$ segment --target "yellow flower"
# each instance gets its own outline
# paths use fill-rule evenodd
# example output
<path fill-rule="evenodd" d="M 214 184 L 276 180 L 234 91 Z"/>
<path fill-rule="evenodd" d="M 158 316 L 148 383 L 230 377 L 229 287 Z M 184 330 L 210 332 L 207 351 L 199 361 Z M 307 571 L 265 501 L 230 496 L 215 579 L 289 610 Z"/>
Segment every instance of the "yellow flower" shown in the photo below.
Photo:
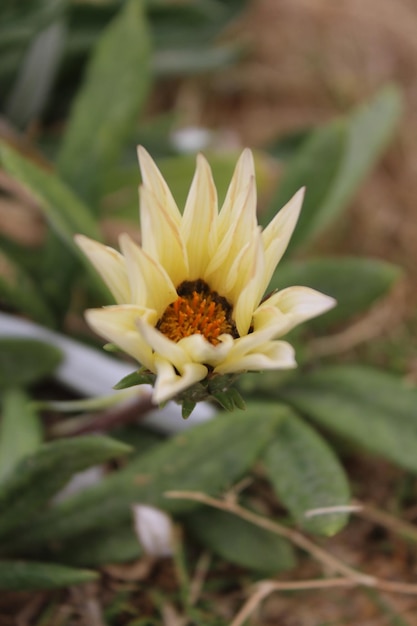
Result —
<path fill-rule="evenodd" d="M 140 191 L 140 215 L 142 242 L 140 247 L 125 233 L 120 238 L 121 253 L 79 234 L 75 239 L 112 292 L 117 305 L 86 311 L 87 320 L 95 331 L 130 355 L 156 376 L 153 397 L 157 404 L 173 398 L 196 383 L 215 376 L 248 371 L 294 368 L 296 364 L 292 346 L 279 338 L 303 321 L 321 314 L 334 306 L 334 299 L 306 287 L 289 287 L 261 300 L 276 267 L 284 253 L 298 218 L 303 198 L 303 189 L 298 192 L 263 231 L 257 224 L 254 165 L 251 151 L 246 149 L 239 159 L 222 208 L 218 211 L 216 190 L 209 165 L 202 155 L 197 156 L 197 166 L 184 210 L 181 214 L 163 177 L 148 153 L 141 146 L 138 152 L 143 181 Z"/>

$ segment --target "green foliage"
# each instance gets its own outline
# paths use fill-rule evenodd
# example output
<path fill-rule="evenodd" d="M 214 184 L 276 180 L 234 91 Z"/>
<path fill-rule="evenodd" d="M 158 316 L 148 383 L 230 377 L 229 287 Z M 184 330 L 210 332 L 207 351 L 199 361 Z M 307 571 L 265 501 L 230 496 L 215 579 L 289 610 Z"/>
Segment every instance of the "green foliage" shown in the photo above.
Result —
<path fill-rule="evenodd" d="M 5 391 L 2 398 L 2 406 L 0 426 L 0 482 L 3 480 L 15 469 L 19 462 L 36 450 L 42 442 L 42 427 L 39 416 L 31 405 L 29 396 L 21 390 L 12 388 Z"/>
<path fill-rule="evenodd" d="M 203 507 L 185 517 L 186 526 L 201 543 L 214 552 L 228 561 L 259 572 L 272 574 L 291 569 L 295 566 L 295 556 L 291 546 L 286 540 L 264 529 L 254 525 L 232 514 L 207 507 Z"/>
<path fill-rule="evenodd" d="M 3 274 L 0 275 L 0 298 L 8 303 L 18 310 L 28 315 L 37 322 L 47 326 L 53 326 L 55 322 L 54 317 L 51 312 L 49 306 L 44 297 L 36 282 L 25 269 L 19 259 L 13 258 L 12 253 L 0 250 L 0 262 L 4 270 Z"/>
<path fill-rule="evenodd" d="M 128 0 L 100 37 L 90 59 L 83 85 L 74 103 L 58 161 L 58 167 L 64 178 L 85 198 L 91 203 L 97 201 L 103 180 L 108 170 L 118 158 L 125 143 L 132 132 L 148 91 L 149 77 L 148 67 L 149 47 L 149 36 L 141 2 L 134 0 Z"/>
<path fill-rule="evenodd" d="M 346 513 L 324 513 L 310 517 L 306 514 L 311 510 L 349 504 L 350 496 L 347 479 L 343 470 L 334 453 L 328 445 L 310 426 L 289 411 L 288 414 L 280 424 L 273 440 L 265 451 L 264 462 L 267 475 L 282 503 L 288 508 L 298 525 L 307 531 L 326 535 L 333 535 L 346 525 L 347 517 Z"/>
<path fill-rule="evenodd" d="M 307 190 L 302 212 L 296 229 L 289 245 L 289 250 L 293 251 L 309 243 L 340 215 L 366 175 L 378 159 L 391 138 L 397 126 L 402 109 L 400 93 L 393 86 L 382 90 L 368 103 L 360 107 L 346 118 L 314 131 L 289 162 L 276 195 L 271 203 L 271 210 L 265 214 L 266 223 L 274 213 L 289 200 L 300 187 L 306 186 Z"/>
<path fill-rule="evenodd" d="M 10 533 L 15 533 L 32 521 L 37 515 L 41 515 L 45 504 L 69 481 L 73 474 L 87 468 L 130 452 L 131 448 L 119 442 L 106 437 L 97 435 L 57 441 L 43 444 L 32 453 L 24 457 L 12 474 L 6 477 L 0 485 L 0 507 L 2 514 L 0 521 L 0 536 Z"/>
<path fill-rule="evenodd" d="M 0 337 L 0 390 L 9 387 L 18 387 L 32 384 L 53 373 L 56 367 L 60 364 L 62 357 L 61 351 L 54 346 L 38 340 L 7 337 Z"/>
<path fill-rule="evenodd" d="M 4 560 L 0 562 L 0 590 L 4 591 L 13 590 L 23 591 L 47 589 L 51 589 L 81 584 L 95 580 L 99 577 L 96 572 L 47 563 L 35 562 L 30 562 L 15 560 Z"/>
<path fill-rule="evenodd" d="M 281 417 L 273 405 L 263 407 L 263 419 L 257 419 L 258 411 L 256 407 L 248 408 L 247 412 L 228 415 L 226 419 L 222 416 L 178 435 L 134 459 L 124 468 L 110 476 L 100 484 L 73 496 L 40 515 L 19 537 L 18 545 L 37 547 L 56 540 L 66 540 L 88 532 L 108 529 L 128 521 L 131 515 L 130 506 L 138 502 L 147 503 L 178 513 L 195 508 L 196 504 L 185 500 L 169 499 L 164 496 L 166 491 L 178 489 L 200 490 L 212 494 L 216 494 L 230 485 L 249 469 L 269 440 Z"/>
<path fill-rule="evenodd" d="M 340 435 L 365 449 L 391 460 L 400 466 L 413 472 L 417 472 L 417 408 L 417 390 L 406 385 L 403 380 L 390 374 L 366 366 L 340 366 L 332 365 L 317 370 L 294 379 L 278 392 L 280 397 L 323 427 Z"/>

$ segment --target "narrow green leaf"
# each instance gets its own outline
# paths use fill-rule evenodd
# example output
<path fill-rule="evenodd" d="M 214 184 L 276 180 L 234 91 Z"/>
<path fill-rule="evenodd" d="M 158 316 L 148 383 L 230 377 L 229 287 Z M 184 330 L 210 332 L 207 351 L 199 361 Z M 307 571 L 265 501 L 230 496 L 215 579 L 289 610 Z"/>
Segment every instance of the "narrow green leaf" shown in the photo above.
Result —
<path fill-rule="evenodd" d="M 229 43 L 221 45 L 211 46 L 203 46 L 201 44 L 194 47 L 190 46 L 185 47 L 183 46 L 156 50 L 152 59 L 152 70 L 157 77 L 180 77 L 214 71 L 225 68 L 235 63 L 242 58 L 245 49 L 241 43 Z"/>
<path fill-rule="evenodd" d="M 401 96 L 396 88 L 391 86 L 380 90 L 372 100 L 354 111 L 345 119 L 314 131 L 296 156 L 290 160 L 276 196 L 272 202 L 273 214 L 302 186 L 307 185 L 307 192 L 302 212 L 297 227 L 290 243 L 289 250 L 294 250 L 309 241 L 323 231 L 325 227 L 341 213 L 356 192 L 361 183 L 380 157 L 396 129 L 402 110 Z"/>
<path fill-rule="evenodd" d="M 131 505 L 138 502 L 147 503 L 174 512 L 190 510 L 198 505 L 189 501 L 165 498 L 164 493 L 171 489 L 199 490 L 212 494 L 218 493 L 239 478 L 252 464 L 271 437 L 277 424 L 282 417 L 282 411 L 273 405 L 249 406 L 246 412 L 224 415 L 179 434 L 161 445 L 153 446 L 149 453 L 142 454 L 124 468 L 87 492 L 75 495 L 46 512 L 19 537 L 19 545 L 37 545 L 72 537 L 97 529 L 106 529 L 129 520 L 131 515 Z"/>
<path fill-rule="evenodd" d="M 42 442 L 42 427 L 41 422 L 35 410 L 30 404 L 31 400 L 29 396 L 19 389 L 7 389 L 2 396 L 2 414 L 0 424 L 0 481 L 5 479 L 22 459 L 36 450 Z"/>
<path fill-rule="evenodd" d="M 57 347 L 38 340 L 7 337 L 0 337 L 0 389 L 10 387 L 21 387 L 29 385 L 38 381 L 53 373 L 62 360 L 62 353 Z"/>
<path fill-rule="evenodd" d="M 46 589 L 51 589 L 81 584 L 98 579 L 98 573 L 92 571 L 77 569 L 61 565 L 37 562 L 11 560 L 11 561 L 4 560 L 0 562 L 0 590 L 7 591 L 11 590 L 18 591 L 24 591 Z"/>
<path fill-rule="evenodd" d="M 197 538 L 202 544 L 223 558 L 231 562 L 250 569 L 264 573 L 273 574 L 291 569 L 295 566 L 295 556 L 291 545 L 287 541 L 273 533 L 252 524 L 247 521 L 229 513 L 204 507 L 187 515 L 184 519 L 186 526 Z"/>
<path fill-rule="evenodd" d="M 369 367 L 361 366 L 338 366 L 332 365 L 295 378 L 279 390 L 280 397 L 324 427 L 342 436 L 365 449 L 382 456 L 411 471 L 417 472 L 417 390 L 408 386 L 398 377 Z"/>
<path fill-rule="evenodd" d="M 2 165 L 8 173 L 24 186 L 28 193 L 35 197 L 46 218 L 55 232 L 76 255 L 83 258 L 73 240 L 73 234 L 82 233 L 95 239 L 100 239 L 100 234 L 96 222 L 91 216 L 88 209 L 71 189 L 57 176 L 53 172 L 45 170 L 17 152 L 4 141 L 0 141 L 0 159 Z"/>
<path fill-rule="evenodd" d="M 317 213 L 326 200 L 329 190 L 338 176 L 346 146 L 347 137 L 346 126 L 342 121 L 336 121 L 322 128 L 314 130 L 300 149 L 289 161 L 280 183 L 276 194 L 270 204 L 271 209 L 265 213 L 261 214 L 260 218 L 264 225 L 268 224 L 279 209 L 284 206 L 301 187 L 306 187 L 306 193 L 301 214 L 287 250 L 292 250 L 308 240 L 315 231 L 315 222 L 317 218 Z"/>
<path fill-rule="evenodd" d="M 121 563 L 138 559 L 142 556 L 143 552 L 137 536 L 133 529 L 133 520 L 108 530 L 97 530 L 82 535 L 69 542 L 52 545 L 49 553 L 54 561 L 64 562 L 73 566 L 84 567 L 97 567 L 113 563 Z"/>
<path fill-rule="evenodd" d="M 319 232 L 346 207 L 363 181 L 375 165 L 391 140 L 400 120 L 403 108 L 401 92 L 394 86 L 387 86 L 378 91 L 370 101 L 359 107 L 347 118 L 347 148 L 344 154 L 337 178 L 330 189 L 325 203 L 321 206 L 315 221 L 315 231 Z"/>
<path fill-rule="evenodd" d="M 55 441 L 42 445 L 31 455 L 26 457 L 18 466 L 15 472 L 0 484 L 0 508 L 2 512 L 0 519 L 0 534 L 4 535 L 10 531 L 15 531 L 24 526 L 41 512 L 46 503 L 55 494 L 67 483 L 73 474 L 87 468 L 125 454 L 131 451 L 130 447 L 110 438 L 96 435 Z"/>
<path fill-rule="evenodd" d="M 281 422 L 273 440 L 267 448 L 263 458 L 267 475 L 278 497 L 291 513 L 298 525 L 306 531 L 331 536 L 340 530 L 347 521 L 347 513 L 325 513 L 310 517 L 306 516 L 307 512 L 316 509 L 349 504 L 350 495 L 347 478 L 337 458 L 326 442 L 307 424 L 290 411 L 288 417 Z"/>
<path fill-rule="evenodd" d="M 99 196 L 107 170 L 117 159 L 126 140 L 133 129 L 148 92 L 149 80 L 149 36 L 142 3 L 135 0 L 128 0 L 118 14 L 107 27 L 99 39 L 89 63 L 83 84 L 73 107 L 59 158 L 59 169 L 65 179 L 89 201 L 95 201 Z"/>
<path fill-rule="evenodd" d="M 337 304 L 335 308 L 311 322 L 316 328 L 325 328 L 332 324 L 340 322 L 365 311 L 379 298 L 387 294 L 401 274 L 401 268 L 390 263 L 376 259 L 363 259 L 355 257 L 333 257 L 290 262 L 280 265 L 270 284 L 269 289 L 280 289 L 295 285 L 301 285 L 314 288 L 337 299 Z"/>
<path fill-rule="evenodd" d="M 54 326 L 54 317 L 48 306 L 38 285 L 23 268 L 19 262 L 8 253 L 0 249 L 0 261 L 2 268 L 2 273 L 0 276 L 0 299 L 19 311 L 28 315 L 34 320 L 43 325 L 50 326 Z"/>
<path fill-rule="evenodd" d="M 115 384 L 113 388 L 116 390 L 121 390 L 135 386 L 145 384 L 153 384 L 155 379 L 155 375 L 147 371 L 143 368 L 140 369 L 129 374 L 122 378 L 119 382 Z"/>

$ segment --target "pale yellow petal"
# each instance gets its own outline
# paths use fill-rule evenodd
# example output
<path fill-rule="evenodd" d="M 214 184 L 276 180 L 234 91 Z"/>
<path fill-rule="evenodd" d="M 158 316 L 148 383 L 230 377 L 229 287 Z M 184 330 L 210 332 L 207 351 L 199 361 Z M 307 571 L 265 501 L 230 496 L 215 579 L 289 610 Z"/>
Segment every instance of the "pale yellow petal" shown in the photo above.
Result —
<path fill-rule="evenodd" d="M 156 355 L 172 363 L 178 371 L 182 371 L 186 363 L 190 362 L 190 358 L 186 351 L 179 344 L 172 341 L 152 325 L 143 320 L 138 320 L 137 326 L 141 334 L 154 351 Z"/>
<path fill-rule="evenodd" d="M 242 275 L 242 280 L 240 280 L 240 275 L 235 287 L 236 292 L 235 297 L 235 306 L 233 314 L 237 329 L 240 336 L 247 334 L 252 323 L 253 314 L 262 296 L 262 292 L 260 291 L 262 279 L 265 269 L 264 250 L 259 232 L 257 238 L 253 242 L 252 250 L 249 251 L 248 256 L 251 262 L 250 272 L 248 276 Z"/>
<path fill-rule="evenodd" d="M 153 357 L 151 348 L 142 337 L 139 332 L 137 326 L 137 321 L 140 319 L 146 320 L 147 323 L 152 324 L 156 323 L 156 316 L 155 312 L 140 306 L 130 305 L 125 304 L 105 307 L 100 309 L 91 309 L 86 311 L 86 318 L 91 328 L 108 341 L 115 344 L 125 352 L 130 355 L 143 365 L 152 371 L 153 369 Z"/>
<path fill-rule="evenodd" d="M 152 259 L 132 240 L 128 234 L 125 233 L 120 236 L 120 246 L 124 256 L 125 256 L 133 303 L 138 304 L 157 311 L 158 317 L 162 315 L 167 306 L 177 298 L 177 294 L 174 286 L 168 275 L 162 267 Z"/>
<path fill-rule="evenodd" d="M 202 155 L 198 155 L 196 171 L 191 186 L 184 211 L 181 229 L 181 234 L 188 253 L 189 280 L 194 280 L 202 278 L 210 260 L 209 247 L 209 239 L 213 243 L 214 231 L 216 227 L 217 211 L 217 193 L 212 176 L 211 170 L 206 160 Z"/>
<path fill-rule="evenodd" d="M 264 302 L 260 306 L 255 312 L 253 317 L 255 325 L 260 325 L 263 327 L 274 324 L 281 336 L 299 324 L 307 320 L 322 314 L 334 307 L 337 303 L 333 298 L 311 288 L 295 286 L 287 288 L 272 295 Z"/>
<path fill-rule="evenodd" d="M 245 188 L 243 193 L 240 194 L 236 204 L 238 211 L 236 219 L 231 222 L 227 231 L 222 238 L 219 238 L 218 245 L 211 255 L 209 263 L 204 276 L 216 291 L 224 291 L 225 277 L 242 251 L 249 243 L 258 229 L 256 219 L 256 191 L 255 180 L 251 178 Z M 240 262 L 240 268 L 239 272 L 245 271 Z M 230 286 L 230 276 L 228 282 Z"/>
<path fill-rule="evenodd" d="M 225 360 L 233 345 L 234 340 L 232 336 L 226 334 L 219 337 L 221 343 L 214 345 L 209 342 L 200 334 L 195 334 L 181 339 L 179 343 L 181 346 L 187 353 L 193 362 L 201 363 L 213 366 Z"/>
<path fill-rule="evenodd" d="M 153 194 L 157 199 L 159 204 L 163 206 L 175 224 L 179 226 L 181 219 L 181 214 L 179 210 L 168 186 L 159 169 L 147 151 L 142 146 L 138 146 L 138 156 L 143 183 Z"/>
<path fill-rule="evenodd" d="M 250 371 L 255 371 L 273 369 L 288 369 L 296 367 L 295 355 L 293 347 L 289 343 L 282 341 L 270 341 L 258 347 L 256 352 L 249 353 L 238 359 L 228 359 L 215 368 L 215 372 L 221 374 L 227 374 L 235 372 Z"/>
<path fill-rule="evenodd" d="M 141 221 L 142 249 L 146 253 L 164 268 L 176 287 L 188 277 L 188 264 L 187 253 L 181 237 L 179 228 L 171 218 L 169 213 L 148 188 L 143 186 L 140 189 L 140 209 Z"/>
<path fill-rule="evenodd" d="M 265 272 L 262 284 L 262 293 L 266 290 L 276 267 L 284 254 L 286 250 L 298 220 L 304 198 L 305 188 L 301 188 L 277 214 L 265 229 L 262 234 L 263 243 L 265 251 Z"/>
<path fill-rule="evenodd" d="M 155 359 L 155 364 L 157 375 L 153 395 L 153 400 L 157 403 L 161 403 L 173 398 L 181 392 L 196 383 L 202 380 L 206 377 L 208 371 L 206 367 L 200 364 L 192 363 L 186 363 L 180 375 L 175 370 L 170 361 L 159 357 Z"/>
<path fill-rule="evenodd" d="M 246 188 L 250 180 L 255 178 L 255 172 L 253 156 L 251 151 L 246 148 L 242 153 L 238 161 L 227 192 L 226 197 L 219 215 L 219 237 L 223 237 L 228 229 L 231 223 L 236 220 L 239 212 L 239 197 L 242 193 L 246 193 Z M 254 209 L 256 213 L 256 198 Z"/>
<path fill-rule="evenodd" d="M 122 255 L 112 248 L 90 239 L 83 235 L 75 235 L 75 241 L 93 265 L 113 295 L 117 303 L 127 303 L 131 301 L 131 296 L 125 263 Z"/>

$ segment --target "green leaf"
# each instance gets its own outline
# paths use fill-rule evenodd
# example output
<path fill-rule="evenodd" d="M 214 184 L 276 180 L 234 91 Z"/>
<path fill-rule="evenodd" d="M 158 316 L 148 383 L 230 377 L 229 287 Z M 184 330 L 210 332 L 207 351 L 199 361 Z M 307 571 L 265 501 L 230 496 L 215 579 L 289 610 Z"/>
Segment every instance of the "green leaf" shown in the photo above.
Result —
<path fill-rule="evenodd" d="M 11 387 L 19 387 L 29 385 L 38 381 L 53 373 L 62 360 L 62 354 L 60 350 L 54 346 L 38 340 L 6 337 L 0 339 L 0 389 Z"/>
<path fill-rule="evenodd" d="M 19 311 L 28 315 L 34 320 L 43 325 L 50 326 L 54 326 L 54 318 L 40 290 L 39 286 L 29 275 L 23 268 L 20 263 L 9 254 L 2 250 L 0 252 L 0 261 L 2 268 L 2 273 L 0 276 L 0 298 Z"/>
<path fill-rule="evenodd" d="M 300 152 L 290 162 L 273 203 L 274 213 L 289 200 L 292 195 L 303 185 L 307 185 L 307 192 L 301 216 L 288 249 L 293 250 L 306 243 L 325 229 L 343 210 L 349 202 L 390 141 L 397 126 L 402 110 L 402 103 L 399 91 L 391 86 L 380 90 L 372 100 L 354 111 L 350 116 L 343 120 L 314 131 Z"/>
<path fill-rule="evenodd" d="M 279 395 L 296 409 L 304 413 L 320 425 L 342 436 L 365 449 L 382 456 L 411 471 L 417 472 L 417 390 L 409 386 L 401 379 L 388 373 L 364 366 L 340 366 L 332 365 L 298 377 L 279 390 Z"/>
<path fill-rule="evenodd" d="M 315 221 L 315 231 L 319 232 L 346 207 L 363 181 L 378 161 L 391 140 L 397 128 L 403 110 L 401 92 L 394 86 L 387 86 L 378 91 L 376 95 L 370 101 L 359 107 L 347 118 L 347 145 L 337 178 L 330 189 L 325 203 L 321 206 Z"/>
<path fill-rule="evenodd" d="M 113 388 L 117 390 L 120 390 L 143 384 L 153 384 L 155 380 L 155 375 L 149 372 L 144 368 L 142 368 L 129 374 L 122 378 L 119 382 L 115 384 Z"/>
<path fill-rule="evenodd" d="M 347 135 L 346 126 L 342 121 L 336 121 L 322 128 L 314 130 L 300 149 L 288 163 L 276 194 L 270 204 L 271 209 L 259 216 L 264 225 L 268 224 L 275 215 L 301 187 L 307 187 L 302 210 L 295 230 L 292 236 L 288 249 L 294 249 L 309 239 L 316 230 L 317 213 L 325 202 L 330 189 L 338 175 L 346 148 Z"/>
<path fill-rule="evenodd" d="M 156 50 L 152 59 L 152 70 L 157 77 L 179 77 L 216 71 L 223 69 L 237 62 L 244 55 L 244 47 L 239 43 L 229 43 L 221 45 L 211 46 L 202 46 L 200 42 L 200 45 L 183 47 L 185 46 Z"/>
<path fill-rule="evenodd" d="M 97 530 L 82 535 L 64 544 L 56 544 L 51 546 L 50 554 L 52 559 L 80 567 L 97 567 L 113 563 L 122 563 L 135 560 L 142 556 L 143 552 L 137 536 L 133 529 L 133 522 L 131 519 L 129 522 L 113 528 L 104 530 Z"/>
<path fill-rule="evenodd" d="M 22 459 L 36 450 L 42 442 L 42 424 L 36 412 L 32 407 L 30 398 L 21 389 L 7 389 L 2 396 L 2 417 L 0 423 L 0 482 L 10 473 Z"/>
<path fill-rule="evenodd" d="M 81 584 L 98 579 L 98 573 L 55 564 L 14 560 L 12 561 L 4 560 L 0 562 L 0 590 L 6 591 L 24 591 L 46 589 L 51 589 Z"/>
<path fill-rule="evenodd" d="M 0 141 L 0 156 L 1 164 L 9 174 L 22 184 L 29 194 L 35 197 L 45 217 L 55 232 L 76 255 L 83 258 L 73 240 L 74 233 L 82 233 L 94 239 L 100 239 L 100 234 L 96 223 L 90 214 L 89 210 L 64 182 L 52 172 L 37 165 L 17 152 L 4 141 Z"/>
<path fill-rule="evenodd" d="M 131 451 L 130 447 L 107 437 L 97 435 L 68 439 L 58 440 L 41 446 L 31 455 L 26 457 L 18 466 L 15 472 L 0 484 L 0 508 L 2 512 L 0 520 L 0 534 L 4 535 L 11 531 L 16 532 L 40 513 L 51 497 L 55 494 L 69 481 L 73 474 L 92 466 L 126 454 Z"/>
<path fill-rule="evenodd" d="M 295 566 L 295 556 L 291 545 L 284 539 L 273 533 L 254 525 L 247 521 L 229 513 L 205 507 L 187 515 L 184 519 L 186 525 L 202 544 L 226 560 L 262 573 L 273 574 L 291 569 Z"/>
<path fill-rule="evenodd" d="M 290 410 L 289 415 L 280 424 L 273 440 L 267 448 L 263 458 L 267 476 L 271 482 L 278 497 L 294 518 L 297 524 L 306 531 L 331 536 L 340 530 L 347 521 L 347 513 L 326 513 L 311 517 L 305 516 L 308 511 L 316 509 L 349 504 L 350 496 L 347 478 L 336 456 L 328 445 L 309 425 L 299 419 Z"/>
<path fill-rule="evenodd" d="M 401 275 L 401 269 L 393 264 L 376 259 L 364 259 L 353 257 L 334 257 L 288 262 L 279 266 L 270 284 L 269 289 L 280 289 L 295 285 L 301 285 L 310 287 L 336 298 L 337 306 L 326 314 L 321 316 L 312 322 L 315 327 L 324 328 L 345 320 L 366 310 L 378 299 L 387 294 L 395 282 Z"/>
<path fill-rule="evenodd" d="M 76 188 L 83 197 L 90 201 L 98 199 L 107 170 L 116 161 L 125 142 L 134 128 L 141 108 L 148 93 L 149 79 L 149 36 L 142 3 L 135 0 L 128 0 L 118 14 L 107 27 L 99 39 L 89 63 L 83 84 L 73 107 L 58 162 L 60 172 L 70 184 Z"/>
<path fill-rule="evenodd" d="M 260 407 L 252 405 L 246 412 L 220 416 L 176 436 L 135 459 L 124 468 L 87 492 L 77 494 L 47 511 L 19 537 L 19 545 L 37 545 L 72 537 L 97 529 L 106 529 L 130 520 L 131 505 L 138 502 L 147 503 L 174 512 L 190 510 L 198 505 L 189 501 L 165 498 L 164 493 L 171 489 L 200 490 L 214 495 L 242 476 L 250 467 L 270 438 L 283 413 L 273 405 L 264 404 Z"/>

